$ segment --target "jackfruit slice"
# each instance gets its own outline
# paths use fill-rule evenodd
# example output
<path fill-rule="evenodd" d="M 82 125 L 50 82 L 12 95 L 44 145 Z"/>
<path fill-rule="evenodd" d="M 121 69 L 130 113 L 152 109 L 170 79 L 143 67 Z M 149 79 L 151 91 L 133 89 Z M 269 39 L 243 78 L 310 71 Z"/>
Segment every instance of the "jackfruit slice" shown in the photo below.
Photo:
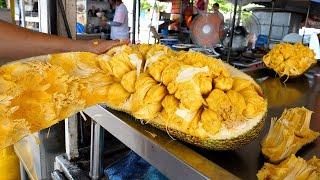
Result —
<path fill-rule="evenodd" d="M 302 107 L 303 108 L 294 108 L 284 111 L 281 116 L 278 120 L 273 119 L 268 133 L 262 142 L 262 152 L 265 156 L 269 158 L 271 162 L 278 162 L 288 157 L 292 154 L 294 154 L 303 146 L 315 140 L 320 134 L 309 129 L 309 126 L 312 112 L 306 108 Z"/>
<path fill-rule="evenodd" d="M 320 177 L 320 168 L 315 164 L 320 162 L 320 160 L 315 157 L 308 161 L 306 161 L 303 159 L 292 154 L 289 158 L 282 162 L 278 165 L 268 164 L 270 163 L 265 163 L 263 167 L 261 168 L 257 174 L 258 179 L 261 180 L 277 180 L 283 179 L 312 180 L 318 180 Z"/>

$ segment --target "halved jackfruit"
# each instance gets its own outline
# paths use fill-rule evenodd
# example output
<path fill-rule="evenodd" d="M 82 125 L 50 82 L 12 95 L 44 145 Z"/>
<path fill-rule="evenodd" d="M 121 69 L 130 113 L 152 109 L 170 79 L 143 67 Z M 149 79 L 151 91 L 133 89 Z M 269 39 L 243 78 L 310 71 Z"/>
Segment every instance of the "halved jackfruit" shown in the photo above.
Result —
<path fill-rule="evenodd" d="M 6 90 L 0 91 L 0 120 L 3 130 L 0 140 L 0 148 L 10 145 L 26 134 L 48 127 L 69 116 L 74 113 L 94 104 L 105 103 L 112 108 L 125 111 L 161 129 L 165 130 L 173 136 L 190 143 L 211 149 L 220 150 L 234 149 L 250 142 L 262 129 L 267 108 L 267 104 L 260 88 L 249 76 L 217 59 L 211 58 L 198 53 L 186 52 L 175 52 L 163 46 L 156 45 L 151 47 L 135 46 L 124 46 L 111 49 L 107 54 L 98 56 L 90 53 L 66 53 L 33 58 L 18 63 L 14 63 L 0 67 L 0 86 Z M 163 53 L 158 60 L 146 68 L 148 60 L 159 53 Z M 147 70 L 141 73 L 142 68 Z"/>

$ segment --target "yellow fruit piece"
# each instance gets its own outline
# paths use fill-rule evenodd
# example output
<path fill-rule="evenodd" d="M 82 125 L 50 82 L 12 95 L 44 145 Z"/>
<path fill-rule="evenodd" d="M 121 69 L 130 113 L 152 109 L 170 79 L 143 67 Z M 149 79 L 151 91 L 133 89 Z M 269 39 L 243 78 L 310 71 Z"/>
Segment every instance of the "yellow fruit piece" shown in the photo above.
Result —
<path fill-rule="evenodd" d="M 135 92 L 135 84 L 137 76 L 137 72 L 138 71 L 135 70 L 131 71 L 127 73 L 123 76 L 121 80 L 121 84 L 126 90 L 127 91 L 131 93 Z"/>
<path fill-rule="evenodd" d="M 68 74 L 70 74 L 80 76 L 86 76 L 96 71 L 98 64 L 97 59 L 97 55 L 92 53 L 82 52 L 76 52 L 72 53 L 65 53 L 55 54 L 51 55 L 51 57 L 49 61 L 50 64 L 59 66 L 63 68 L 66 72 Z"/>
<path fill-rule="evenodd" d="M 173 114 L 173 112 L 175 112 L 179 105 L 179 101 L 178 99 L 173 96 L 175 95 L 166 95 L 161 104 L 162 104 L 163 108 L 168 112 L 171 114 Z"/>
<path fill-rule="evenodd" d="M 226 93 L 232 105 L 232 108 L 235 112 L 237 117 L 235 118 L 239 120 L 240 120 L 244 119 L 243 112 L 246 108 L 246 103 L 244 98 L 241 94 L 236 91 L 232 90 L 230 90 Z"/>
<path fill-rule="evenodd" d="M 167 92 L 165 86 L 161 85 L 162 84 L 158 84 L 153 86 L 152 86 L 148 92 L 147 93 L 144 99 L 144 103 L 145 103 L 149 104 L 147 103 L 157 102 L 161 102 L 161 101 L 167 94 Z"/>
<path fill-rule="evenodd" d="M 317 138 L 320 134 L 320 133 L 310 130 L 309 126 L 312 112 L 307 109 L 302 107 L 303 108 L 294 108 L 287 110 L 286 109 L 278 120 L 273 119 L 271 122 L 271 126 L 267 135 L 262 142 L 262 150 L 263 154 L 269 158 L 271 162 L 278 162 L 288 157 L 292 154 L 294 154 L 303 146 L 311 142 Z"/>
<path fill-rule="evenodd" d="M 239 91 L 240 91 L 250 86 L 252 83 L 248 80 L 240 78 L 233 78 L 233 81 L 232 90 Z"/>
<path fill-rule="evenodd" d="M 224 77 L 220 76 L 214 79 L 214 85 L 215 83 L 214 87 L 224 91 L 227 91 L 231 89 L 233 85 L 233 79 L 230 77 Z"/>
<path fill-rule="evenodd" d="M 267 104 L 263 98 L 263 97 L 260 96 L 253 85 L 252 85 L 238 92 L 244 97 L 247 106 L 245 107 L 248 107 L 244 110 L 243 115 L 248 118 L 252 118 L 254 117 L 261 112 L 266 108 Z"/>
<path fill-rule="evenodd" d="M 274 165 L 269 163 L 265 163 L 261 170 L 257 173 L 258 180 L 274 180 L 283 179 L 310 180 L 315 180 L 319 179 L 320 175 L 320 170 L 319 166 L 317 166 L 313 163 L 320 163 L 320 160 L 315 157 L 314 156 L 312 160 L 306 161 L 303 159 L 292 154 L 289 158 L 277 165 Z"/>
<path fill-rule="evenodd" d="M 218 114 L 213 111 L 209 109 L 206 109 L 202 112 L 201 117 L 202 127 L 209 133 L 213 135 L 217 133 L 220 129 L 222 124 L 222 119 Z"/>
<path fill-rule="evenodd" d="M 16 180 L 20 179 L 19 162 L 19 160 L 14 151 L 13 146 L 10 146 L 6 148 L 1 150 L 0 151 L 0 179 L 5 180 Z"/>
<path fill-rule="evenodd" d="M 177 90 L 175 93 L 175 97 L 180 100 L 184 107 L 192 111 L 196 111 L 201 107 L 204 102 L 204 100 L 201 94 L 200 90 L 194 82 L 190 82 L 186 81 L 188 82 L 179 83 L 179 85 L 177 85 Z"/>
<path fill-rule="evenodd" d="M 232 105 L 230 99 L 228 97 L 222 90 L 218 89 L 214 89 L 209 95 L 206 100 L 207 104 L 208 104 L 209 108 L 210 109 L 214 111 L 220 110 L 224 111 L 223 110 L 229 111 L 230 110 Z"/>
<path fill-rule="evenodd" d="M 126 91 L 120 83 L 114 83 L 108 88 L 107 97 L 107 103 L 112 106 L 115 107 L 121 107 L 129 97 L 130 95 L 130 93 Z"/>

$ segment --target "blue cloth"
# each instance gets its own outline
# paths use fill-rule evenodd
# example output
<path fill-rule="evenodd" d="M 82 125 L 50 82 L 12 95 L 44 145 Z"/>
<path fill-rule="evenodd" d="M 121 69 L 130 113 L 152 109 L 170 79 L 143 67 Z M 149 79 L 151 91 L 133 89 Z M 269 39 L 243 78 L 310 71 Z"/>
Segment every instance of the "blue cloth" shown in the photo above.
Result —
<path fill-rule="evenodd" d="M 77 22 L 76 25 L 76 32 L 81 34 L 85 32 L 85 28 L 83 24 L 82 26 L 82 24 Z"/>
<path fill-rule="evenodd" d="M 131 151 L 124 157 L 119 160 L 115 163 L 110 166 L 104 171 L 105 175 L 109 177 L 110 180 L 129 180 L 133 179 L 146 180 L 167 180 L 167 179 L 164 175 L 138 155 L 132 151 Z"/>

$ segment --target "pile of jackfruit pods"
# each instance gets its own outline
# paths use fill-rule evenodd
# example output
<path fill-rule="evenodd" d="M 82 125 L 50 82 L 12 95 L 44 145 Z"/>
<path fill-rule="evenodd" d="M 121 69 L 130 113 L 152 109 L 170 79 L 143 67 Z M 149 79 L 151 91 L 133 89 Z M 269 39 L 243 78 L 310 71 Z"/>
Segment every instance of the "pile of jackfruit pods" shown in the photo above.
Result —
<path fill-rule="evenodd" d="M 104 103 L 112 108 L 126 112 L 159 128 L 167 131 L 171 135 L 202 147 L 219 150 L 234 149 L 249 142 L 258 135 L 262 128 L 267 108 L 267 103 L 259 86 L 249 76 L 217 59 L 194 52 L 176 52 L 164 46 L 158 45 L 128 45 L 114 48 L 102 55 L 83 52 L 63 53 L 31 58 L 19 61 L 0 67 L 0 127 L 1 131 L 0 140 L 0 149 L 9 146 L 28 134 L 44 129 L 77 112 L 95 104 Z"/>
<path fill-rule="evenodd" d="M 301 75 L 307 71 L 312 65 L 316 63 L 315 55 L 314 51 L 300 43 L 297 43 L 293 45 L 288 43 L 282 43 L 275 45 L 271 51 L 263 57 L 263 61 L 266 65 L 269 68 L 273 69 L 280 77 L 285 76 L 287 76 L 287 78 L 292 77 L 296 77 Z"/>
<path fill-rule="evenodd" d="M 320 180 L 320 160 L 315 155 L 311 160 L 307 161 L 294 155 L 305 145 L 315 141 L 317 137 L 319 137 L 320 133 L 312 130 L 309 128 L 312 113 L 313 112 L 303 107 L 296 107 L 284 111 L 279 119 L 271 119 L 270 130 L 262 142 L 262 152 L 268 159 L 272 163 L 265 163 L 261 170 L 258 172 L 257 176 L 259 180 L 276 179 L 311 179 Z"/>

